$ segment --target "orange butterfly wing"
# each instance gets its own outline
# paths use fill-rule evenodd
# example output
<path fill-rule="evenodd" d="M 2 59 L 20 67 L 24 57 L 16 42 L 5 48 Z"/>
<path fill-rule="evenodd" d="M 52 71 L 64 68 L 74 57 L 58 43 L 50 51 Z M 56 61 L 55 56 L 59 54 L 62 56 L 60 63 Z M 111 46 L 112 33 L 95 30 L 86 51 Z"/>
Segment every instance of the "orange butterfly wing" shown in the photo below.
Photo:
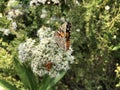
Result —
<path fill-rule="evenodd" d="M 55 33 L 55 40 L 59 47 L 65 50 L 69 50 L 70 44 L 70 33 L 71 29 L 70 31 L 71 27 L 71 24 L 67 22 L 63 24 L 62 25 L 58 31 L 56 32 Z"/>
<path fill-rule="evenodd" d="M 44 65 L 47 70 L 48 70 L 49 72 L 52 67 L 53 63 L 51 62 L 49 62 Z"/>

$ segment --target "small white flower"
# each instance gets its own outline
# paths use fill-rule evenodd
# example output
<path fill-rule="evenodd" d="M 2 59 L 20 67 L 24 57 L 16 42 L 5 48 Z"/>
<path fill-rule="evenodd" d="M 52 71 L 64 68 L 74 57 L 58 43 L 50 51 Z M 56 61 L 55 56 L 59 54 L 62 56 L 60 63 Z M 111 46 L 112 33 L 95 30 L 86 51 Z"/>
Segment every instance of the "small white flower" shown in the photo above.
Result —
<path fill-rule="evenodd" d="M 5 90 L 5 88 L 1 86 L 0 85 L 0 90 Z"/>
<path fill-rule="evenodd" d="M 13 10 L 12 10 L 8 12 L 8 16 L 11 17 L 15 17 Z"/>
<path fill-rule="evenodd" d="M 22 6 L 18 3 L 20 2 L 16 0 L 9 0 L 8 4 L 7 5 L 8 8 L 16 8 L 17 6 L 17 8 Z"/>
<path fill-rule="evenodd" d="M 116 39 L 116 35 L 114 35 L 113 38 Z"/>
<path fill-rule="evenodd" d="M 43 4 L 46 4 L 44 3 L 48 0 L 39 0 L 37 1 Z"/>
<path fill-rule="evenodd" d="M 17 27 L 17 26 L 16 22 L 12 22 L 12 27 L 15 31 Z"/>
<path fill-rule="evenodd" d="M 17 1 L 15 0 L 9 0 L 8 4 L 6 5 L 9 7 L 15 3 Z"/>
<path fill-rule="evenodd" d="M 0 19 L 2 17 L 2 13 L 0 13 Z"/>
<path fill-rule="evenodd" d="M 30 2 L 30 6 L 33 6 L 33 3 L 35 2 L 31 1 Z"/>
<path fill-rule="evenodd" d="M 16 16 L 22 15 L 23 13 L 18 9 L 16 9 L 15 12 Z"/>
<path fill-rule="evenodd" d="M 80 29 L 76 29 L 77 32 L 80 32 Z"/>
<path fill-rule="evenodd" d="M 0 31 L 3 32 L 4 35 L 8 36 L 10 34 L 10 30 L 9 29 L 1 28 L 0 27 Z"/>
<path fill-rule="evenodd" d="M 30 1 L 30 6 L 34 6 L 32 5 L 37 3 L 37 1 L 33 0 L 35 1 L 31 0 L 33 1 Z"/>
<path fill-rule="evenodd" d="M 110 6 L 106 5 L 105 8 L 105 10 L 109 10 L 110 8 Z"/>
<path fill-rule="evenodd" d="M 77 5 L 81 4 L 77 1 L 79 0 L 75 0 L 75 2 Z"/>
<path fill-rule="evenodd" d="M 39 0 L 31 0 L 30 2 L 30 6 L 36 5 L 34 6 L 39 5 L 40 5 L 41 1 Z"/>
<path fill-rule="evenodd" d="M 45 18 L 47 15 L 48 14 L 41 14 L 40 18 Z"/>
<path fill-rule="evenodd" d="M 49 1 L 47 1 L 48 6 L 51 2 Z"/>
<path fill-rule="evenodd" d="M 16 10 L 12 10 L 8 12 L 7 18 L 10 20 L 12 18 L 16 18 L 18 16 L 24 14 L 18 9 L 14 9 Z"/>
<path fill-rule="evenodd" d="M 59 0 L 51 0 L 55 3 L 53 4 L 56 4 L 60 3 Z"/>
<path fill-rule="evenodd" d="M 10 30 L 9 29 L 5 29 L 4 31 L 4 35 L 8 36 L 10 34 Z"/>

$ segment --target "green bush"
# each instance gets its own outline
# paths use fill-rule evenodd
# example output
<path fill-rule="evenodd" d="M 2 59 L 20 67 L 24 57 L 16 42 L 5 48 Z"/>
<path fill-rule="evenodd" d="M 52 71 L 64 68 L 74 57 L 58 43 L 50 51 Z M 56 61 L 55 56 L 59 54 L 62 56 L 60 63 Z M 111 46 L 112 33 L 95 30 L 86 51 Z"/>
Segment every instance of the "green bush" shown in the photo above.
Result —
<path fill-rule="evenodd" d="M 0 79 L 1 79 L 5 80 L 13 85 L 15 85 L 17 87 L 22 89 L 23 87 L 23 86 L 18 77 L 16 73 L 15 68 L 13 61 L 13 55 L 10 54 L 7 49 L 9 47 L 8 44 L 8 43 L 2 41 L 2 39 L 0 39 L 0 47 L 1 45 L 0 50 Z"/>

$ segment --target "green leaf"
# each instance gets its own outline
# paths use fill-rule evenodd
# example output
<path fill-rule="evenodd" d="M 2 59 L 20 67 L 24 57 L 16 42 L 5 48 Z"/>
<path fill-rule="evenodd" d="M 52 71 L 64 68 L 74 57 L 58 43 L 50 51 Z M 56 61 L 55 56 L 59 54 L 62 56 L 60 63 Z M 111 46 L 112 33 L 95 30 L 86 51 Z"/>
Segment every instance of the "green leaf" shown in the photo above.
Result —
<path fill-rule="evenodd" d="M 0 17 L 0 27 L 3 28 L 8 28 L 8 27 L 10 23 L 9 19 L 8 21 L 6 17 L 2 17 L 1 19 Z"/>
<path fill-rule="evenodd" d="M 66 72 L 65 71 L 61 71 L 59 76 L 54 78 L 50 80 L 49 85 L 47 82 L 48 85 L 46 89 L 47 90 L 48 90 L 52 87 L 59 81 L 60 81 L 65 74 Z"/>
<path fill-rule="evenodd" d="M 113 51 L 115 51 L 119 49 L 120 49 L 120 44 L 112 48 Z"/>
<path fill-rule="evenodd" d="M 0 86 L 1 86 L 6 90 L 20 90 L 18 89 L 14 86 L 13 86 L 9 83 L 4 80 L 0 80 Z"/>
<path fill-rule="evenodd" d="M 58 76 L 54 78 L 52 78 L 47 75 L 46 75 L 41 83 L 42 83 L 39 89 L 40 90 L 50 90 L 58 81 L 62 79 L 62 78 L 65 74 L 66 72 L 65 71 L 61 71 L 59 76 Z"/>
<path fill-rule="evenodd" d="M 36 79 L 33 73 L 29 67 L 27 67 L 19 62 L 17 58 L 14 58 L 14 60 L 17 72 L 19 76 L 25 87 L 29 89 L 30 90 L 38 90 L 35 88 L 39 87 L 36 85 L 38 85 L 36 81 Z"/>

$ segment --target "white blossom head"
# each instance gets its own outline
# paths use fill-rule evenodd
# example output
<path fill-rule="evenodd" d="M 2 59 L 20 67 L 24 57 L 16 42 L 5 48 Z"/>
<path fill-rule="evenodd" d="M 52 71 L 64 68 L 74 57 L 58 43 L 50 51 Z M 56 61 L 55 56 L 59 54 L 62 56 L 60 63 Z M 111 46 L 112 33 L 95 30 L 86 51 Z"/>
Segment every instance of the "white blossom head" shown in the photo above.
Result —
<path fill-rule="evenodd" d="M 60 3 L 59 0 L 52 0 L 54 4 L 56 4 Z"/>
<path fill-rule="evenodd" d="M 79 27 L 77 30 L 76 28 L 76 32 L 80 32 L 80 31 Z"/>
<path fill-rule="evenodd" d="M 7 17 L 8 20 L 12 20 L 12 19 L 17 17 L 23 15 L 23 12 L 19 9 L 13 9 L 9 11 Z"/>
<path fill-rule="evenodd" d="M 48 27 L 43 27 L 45 26 L 41 27 L 38 31 L 39 43 L 35 45 L 31 44 L 34 45 L 28 49 L 30 50 L 26 50 L 29 47 L 27 46 L 32 46 L 28 44 L 23 45 L 22 43 L 22 47 L 24 50 L 20 49 L 18 50 L 23 52 L 20 52 L 25 54 L 19 54 L 19 57 L 22 57 L 23 61 L 25 61 L 26 57 L 27 59 L 31 59 L 31 67 L 34 73 L 40 76 L 41 77 L 46 74 L 47 74 L 51 77 L 55 77 L 60 74 L 58 73 L 63 70 L 64 71 L 68 71 L 66 70 L 70 69 L 70 63 L 71 65 L 74 61 L 74 57 L 71 55 L 73 50 L 72 49 L 71 47 L 70 49 L 66 51 L 58 47 L 58 46 L 55 41 L 54 36 L 54 31 L 53 31 Z M 29 56 L 29 55 L 29 51 L 31 55 Z M 30 58 L 27 58 L 28 55 L 29 57 Z"/>
<path fill-rule="evenodd" d="M 35 6 L 42 4 L 44 5 L 45 4 L 49 4 L 54 3 L 55 4 L 59 4 L 61 2 L 58 0 L 31 0 L 30 2 L 30 6 L 36 5 Z"/>
<path fill-rule="evenodd" d="M 19 52 L 18 51 L 19 57 L 20 62 L 27 62 L 31 60 L 32 59 L 31 54 L 32 56 L 32 49 L 34 46 L 35 40 L 33 40 L 30 38 L 31 39 L 27 39 L 26 42 L 20 44 L 18 48 Z"/>
<path fill-rule="evenodd" d="M 18 0 L 9 0 L 7 6 L 8 9 L 15 8 L 13 9 L 18 8 L 22 7 L 22 5 L 20 4 Z"/>
<path fill-rule="evenodd" d="M 7 36 L 11 33 L 9 29 L 1 28 L 0 27 L 0 31 L 4 33 L 3 34 Z"/>
<path fill-rule="evenodd" d="M 8 36 L 10 34 L 10 30 L 9 29 L 5 29 L 4 31 L 4 35 Z"/>
<path fill-rule="evenodd" d="M 110 6 L 106 5 L 105 8 L 105 10 L 109 10 L 110 8 Z"/>
<path fill-rule="evenodd" d="M 13 30 L 16 30 L 17 28 L 17 23 L 16 22 L 12 22 L 11 26 Z"/>
<path fill-rule="evenodd" d="M 36 5 L 45 4 L 47 0 L 31 0 L 30 2 L 30 6 Z"/>

